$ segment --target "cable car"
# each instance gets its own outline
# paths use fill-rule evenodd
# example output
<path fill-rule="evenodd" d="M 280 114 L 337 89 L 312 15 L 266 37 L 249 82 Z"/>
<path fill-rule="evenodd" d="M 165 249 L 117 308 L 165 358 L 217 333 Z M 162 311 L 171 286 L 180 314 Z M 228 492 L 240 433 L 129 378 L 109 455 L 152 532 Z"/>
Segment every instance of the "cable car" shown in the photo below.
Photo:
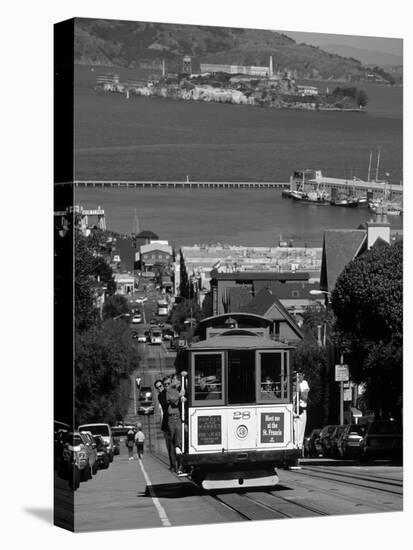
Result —
<path fill-rule="evenodd" d="M 272 321 L 258 315 L 246 313 L 230 313 L 203 319 L 198 325 L 196 337 L 191 344 L 178 353 L 175 365 L 186 391 L 186 401 L 182 411 L 183 421 L 183 435 L 181 465 L 192 481 L 209 490 L 222 488 L 272 486 L 278 483 L 277 468 L 294 466 L 302 453 L 294 437 L 294 415 L 291 354 L 293 347 L 274 338 L 272 334 Z"/>

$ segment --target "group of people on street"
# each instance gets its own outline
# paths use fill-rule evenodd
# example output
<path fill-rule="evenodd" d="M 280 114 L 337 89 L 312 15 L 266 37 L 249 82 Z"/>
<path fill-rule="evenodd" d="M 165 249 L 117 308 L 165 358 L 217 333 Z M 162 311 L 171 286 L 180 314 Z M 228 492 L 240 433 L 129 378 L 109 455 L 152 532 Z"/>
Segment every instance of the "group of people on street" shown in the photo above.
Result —
<path fill-rule="evenodd" d="M 154 386 L 158 393 L 158 399 L 161 416 L 161 429 L 164 435 L 169 458 L 169 469 L 175 472 L 179 475 L 184 475 L 181 468 L 182 442 L 182 410 L 183 404 L 186 400 L 185 395 L 185 388 L 181 387 L 181 383 L 178 375 L 174 374 L 161 379 L 156 379 Z"/>
<path fill-rule="evenodd" d="M 135 444 L 136 446 L 136 452 L 137 450 L 136 458 L 141 460 L 143 456 L 145 436 L 142 430 L 142 426 L 138 424 L 136 432 L 131 426 L 126 435 L 126 445 L 128 449 L 129 461 L 134 459 L 133 453 Z"/>

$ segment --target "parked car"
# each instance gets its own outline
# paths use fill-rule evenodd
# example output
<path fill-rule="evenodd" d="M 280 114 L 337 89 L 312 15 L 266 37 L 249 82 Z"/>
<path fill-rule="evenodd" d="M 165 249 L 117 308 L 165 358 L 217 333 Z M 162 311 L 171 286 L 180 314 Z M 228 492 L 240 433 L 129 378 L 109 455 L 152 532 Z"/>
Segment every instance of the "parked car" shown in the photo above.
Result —
<path fill-rule="evenodd" d="M 135 314 L 132 318 L 132 324 L 138 324 L 142 323 L 142 316 L 139 314 Z"/>
<path fill-rule="evenodd" d="M 84 437 L 80 432 L 68 432 L 63 443 L 62 461 L 59 466 L 58 475 L 64 479 L 67 479 L 71 488 L 75 490 L 79 487 L 80 481 L 86 481 L 92 477 L 87 449 Z"/>
<path fill-rule="evenodd" d="M 84 424 L 78 427 L 78 431 L 90 431 L 94 435 L 101 435 L 105 442 L 108 443 L 108 449 L 110 457 L 110 461 L 113 462 L 114 451 L 114 447 L 113 438 L 110 426 L 104 423 L 95 423 L 91 424 Z"/>
<path fill-rule="evenodd" d="M 55 470 L 58 470 L 59 464 L 62 459 L 63 442 L 68 432 L 72 431 L 71 430 L 69 425 L 65 423 L 57 421 L 54 421 L 54 466 Z"/>
<path fill-rule="evenodd" d="M 96 443 L 92 434 L 90 431 L 81 431 L 81 434 L 85 436 L 85 444 L 88 450 L 89 464 L 93 476 L 97 473 L 98 467 L 97 462 L 97 458 Z"/>
<path fill-rule="evenodd" d="M 110 459 L 108 449 L 106 444 L 101 435 L 93 436 L 96 446 L 97 458 L 97 462 L 98 468 L 103 469 L 108 469 L 110 464 Z"/>
<path fill-rule="evenodd" d="M 328 425 L 323 427 L 320 433 L 320 441 L 322 448 L 324 458 L 325 457 L 330 457 L 331 455 L 331 442 L 330 438 L 333 432 L 336 427 L 336 425 Z"/>
<path fill-rule="evenodd" d="M 144 334 L 139 334 L 137 338 L 139 344 L 140 343 L 145 343 L 147 340 L 147 336 Z"/>
<path fill-rule="evenodd" d="M 365 433 L 359 444 L 359 457 L 360 461 L 365 461 L 371 459 L 402 459 L 403 451 L 403 441 L 402 426 L 398 422 L 392 421 L 369 421 L 366 425 Z"/>
<path fill-rule="evenodd" d="M 339 425 L 337 426 L 336 426 L 330 437 L 330 456 L 333 458 L 340 458 L 340 456 L 338 448 L 338 442 L 345 429 L 345 425 Z"/>
<path fill-rule="evenodd" d="M 320 440 L 320 434 L 321 430 L 319 429 L 314 429 L 310 434 L 308 444 L 308 456 L 313 458 L 316 457 L 322 456 L 323 454 L 322 446 Z"/>
<path fill-rule="evenodd" d="M 340 457 L 346 459 L 353 458 L 357 458 L 359 454 L 359 444 L 364 434 L 365 430 L 365 426 L 360 424 L 347 424 L 345 428 L 340 437 L 337 443 L 337 447 L 338 453 Z"/>

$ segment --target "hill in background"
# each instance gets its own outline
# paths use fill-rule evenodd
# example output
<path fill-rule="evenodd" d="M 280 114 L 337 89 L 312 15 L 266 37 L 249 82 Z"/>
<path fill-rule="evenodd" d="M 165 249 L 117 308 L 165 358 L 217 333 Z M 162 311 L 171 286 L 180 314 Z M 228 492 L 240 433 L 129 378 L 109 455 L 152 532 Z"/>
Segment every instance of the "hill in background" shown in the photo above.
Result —
<path fill-rule="evenodd" d="M 104 65 L 159 70 L 164 58 L 168 72 L 178 72 L 182 71 L 182 59 L 184 55 L 191 55 L 193 72 L 198 72 L 200 63 L 211 63 L 268 66 L 272 54 L 274 71 L 290 71 L 297 79 L 308 79 L 358 81 L 366 79 L 366 69 L 361 62 L 351 57 L 343 57 L 334 53 L 324 51 L 318 47 L 304 44 L 299 44 L 284 34 L 272 31 L 232 28 L 109 20 L 89 19 L 77 18 L 75 28 L 75 62 L 79 64 L 96 65 Z"/>

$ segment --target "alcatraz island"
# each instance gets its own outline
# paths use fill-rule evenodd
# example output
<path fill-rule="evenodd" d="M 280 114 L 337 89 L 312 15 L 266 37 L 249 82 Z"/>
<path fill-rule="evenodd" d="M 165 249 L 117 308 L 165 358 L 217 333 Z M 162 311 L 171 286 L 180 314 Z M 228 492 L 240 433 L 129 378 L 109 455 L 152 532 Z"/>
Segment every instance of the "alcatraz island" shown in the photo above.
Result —
<path fill-rule="evenodd" d="M 113 73 L 97 75 L 95 90 L 100 91 L 124 94 L 127 99 L 133 96 L 159 97 L 180 100 L 212 102 L 248 105 L 280 109 L 293 109 L 365 112 L 368 99 L 364 91 L 353 86 L 336 87 L 331 90 L 327 87 L 322 93 L 318 87 L 298 84 L 290 71 L 274 71 L 272 55 L 267 66 L 227 65 L 223 64 L 201 63 L 199 73 L 192 73 L 191 56 L 184 56 L 182 62 L 182 71 L 178 73 L 170 73 L 166 71 L 165 62 L 162 62 L 162 75 L 158 78 L 151 77 L 146 80 L 129 80 L 121 82 L 118 75 Z"/>

